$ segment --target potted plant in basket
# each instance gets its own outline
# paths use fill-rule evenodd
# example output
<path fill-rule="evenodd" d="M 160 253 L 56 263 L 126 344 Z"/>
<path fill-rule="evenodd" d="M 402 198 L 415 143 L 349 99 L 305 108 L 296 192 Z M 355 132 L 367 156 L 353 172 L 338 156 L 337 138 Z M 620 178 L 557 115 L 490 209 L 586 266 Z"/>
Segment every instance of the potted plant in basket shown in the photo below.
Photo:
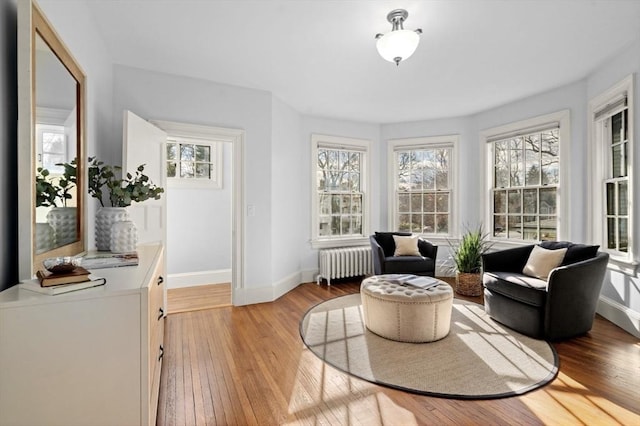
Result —
<path fill-rule="evenodd" d="M 492 245 L 488 240 L 488 234 L 483 232 L 483 226 L 479 225 L 477 229 L 472 230 L 467 228 L 459 243 L 456 245 L 449 241 L 456 272 L 456 292 L 463 295 L 472 296 L 478 296 L 482 294 L 481 270 L 481 265 L 482 256 Z"/>
<path fill-rule="evenodd" d="M 96 215 L 96 245 L 99 250 L 121 251 L 110 248 L 111 228 L 114 223 L 128 221 L 129 217 L 126 208 L 134 202 L 141 202 L 151 199 L 160 199 L 164 189 L 155 185 L 148 176 L 143 173 L 145 165 L 139 165 L 134 173 L 128 173 L 123 177 L 119 177 L 121 167 L 108 165 L 94 157 L 89 157 L 88 178 L 88 191 L 91 196 L 99 200 L 101 206 Z M 109 204 L 105 206 L 105 196 Z"/>

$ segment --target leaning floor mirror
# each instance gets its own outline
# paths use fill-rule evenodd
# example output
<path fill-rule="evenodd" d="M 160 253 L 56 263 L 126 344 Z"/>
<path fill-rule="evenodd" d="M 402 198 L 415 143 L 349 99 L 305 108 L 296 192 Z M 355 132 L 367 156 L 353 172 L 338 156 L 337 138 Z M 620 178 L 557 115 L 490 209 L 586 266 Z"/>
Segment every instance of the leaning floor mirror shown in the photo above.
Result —
<path fill-rule="evenodd" d="M 42 269 L 42 260 L 51 257 L 76 255 L 86 250 L 86 230 L 85 194 L 86 190 L 85 123 L 85 74 L 49 21 L 35 2 L 19 1 L 18 7 L 18 152 L 19 276 L 21 280 L 31 278 L 37 269 Z"/>

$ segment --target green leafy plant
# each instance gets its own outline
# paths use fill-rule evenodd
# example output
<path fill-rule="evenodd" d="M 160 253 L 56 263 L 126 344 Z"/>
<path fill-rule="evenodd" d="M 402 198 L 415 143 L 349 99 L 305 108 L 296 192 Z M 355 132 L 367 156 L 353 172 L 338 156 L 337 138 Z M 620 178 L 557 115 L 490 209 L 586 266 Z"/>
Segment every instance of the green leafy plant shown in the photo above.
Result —
<path fill-rule="evenodd" d="M 76 186 L 77 178 L 76 161 L 75 159 L 70 163 L 57 163 L 56 166 L 62 166 L 64 170 L 62 175 L 56 179 L 53 177 L 48 169 L 41 167 L 37 167 L 36 180 L 36 207 L 58 207 L 58 198 L 63 207 L 67 207 L 67 201 L 73 198 L 71 191 Z"/>
<path fill-rule="evenodd" d="M 47 169 L 38 166 L 36 176 L 36 207 L 56 207 L 55 201 L 58 196 L 59 188 L 51 182 L 50 173 Z"/>
<path fill-rule="evenodd" d="M 481 258 L 484 253 L 491 248 L 492 244 L 488 240 L 488 233 L 484 233 L 482 224 L 476 229 L 472 230 L 467 227 L 459 243 L 455 246 L 450 240 L 449 242 L 452 252 L 452 257 L 457 271 L 463 273 L 479 273 L 481 269 Z"/>
<path fill-rule="evenodd" d="M 88 180 L 88 192 L 94 198 L 98 199 L 102 207 L 104 207 L 104 196 L 107 195 L 111 207 L 127 207 L 133 202 L 141 202 L 151 199 L 160 199 L 164 189 L 155 185 L 148 176 L 143 173 L 145 165 L 139 165 L 134 173 L 127 173 L 124 178 L 118 177 L 122 167 L 108 165 L 94 157 L 89 157 Z M 106 189 L 106 193 L 102 189 Z"/>

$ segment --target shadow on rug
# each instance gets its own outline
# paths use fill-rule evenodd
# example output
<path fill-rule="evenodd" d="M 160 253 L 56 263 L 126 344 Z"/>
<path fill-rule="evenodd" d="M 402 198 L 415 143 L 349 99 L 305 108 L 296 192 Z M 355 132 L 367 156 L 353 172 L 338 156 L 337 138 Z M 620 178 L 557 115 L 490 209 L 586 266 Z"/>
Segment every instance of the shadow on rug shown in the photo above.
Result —
<path fill-rule="evenodd" d="M 558 357 L 552 346 L 545 341 L 533 339 L 511 330 L 494 321 L 486 314 L 483 306 L 454 298 L 450 333 L 444 339 L 429 343 L 404 343 L 385 339 L 369 331 L 363 324 L 360 294 L 337 297 L 318 304 L 305 313 L 300 324 L 300 334 L 305 345 L 323 361 L 342 371 L 372 383 L 429 396 L 463 399 L 491 399 L 520 395 L 543 386 L 554 379 L 558 371 Z"/>

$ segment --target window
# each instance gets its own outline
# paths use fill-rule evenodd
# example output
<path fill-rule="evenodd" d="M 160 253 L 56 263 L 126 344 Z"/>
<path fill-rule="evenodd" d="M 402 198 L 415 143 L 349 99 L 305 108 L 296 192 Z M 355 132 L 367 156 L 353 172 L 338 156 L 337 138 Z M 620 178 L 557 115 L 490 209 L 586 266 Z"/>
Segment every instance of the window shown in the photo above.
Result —
<path fill-rule="evenodd" d="M 458 141 L 456 136 L 431 138 L 420 138 L 391 141 L 392 158 L 394 170 L 393 199 L 393 218 L 392 229 L 408 232 L 447 237 L 453 234 L 454 221 L 452 220 L 453 204 L 453 184 L 454 144 Z"/>
<path fill-rule="evenodd" d="M 607 248 L 615 251 L 628 252 L 629 235 L 628 230 L 629 215 L 628 202 L 628 188 L 629 184 L 628 163 L 628 131 L 627 108 L 607 118 L 603 124 L 605 130 L 604 139 L 609 139 L 605 141 L 608 148 L 608 160 L 607 175 L 603 181 L 606 195 L 606 222 Z"/>
<path fill-rule="evenodd" d="M 632 247 L 633 189 L 632 164 L 633 152 L 632 139 L 633 125 L 632 101 L 630 96 L 633 92 L 633 78 L 629 77 L 590 102 L 589 109 L 591 124 L 590 135 L 593 175 L 590 194 L 593 201 L 592 205 L 602 206 L 593 213 L 591 226 L 594 240 L 610 253 L 613 260 L 633 261 Z"/>
<path fill-rule="evenodd" d="M 368 178 L 366 165 L 369 151 L 369 142 L 360 140 L 320 135 L 312 135 L 314 166 L 313 192 L 314 196 L 314 247 L 327 246 L 319 242 L 329 242 L 332 246 L 337 241 L 348 241 L 362 243 L 369 233 L 367 227 L 368 222 L 367 185 Z"/>
<path fill-rule="evenodd" d="M 48 170 L 53 174 L 62 174 L 65 169 L 61 166 L 55 165 L 67 161 L 67 143 L 64 126 L 60 125 L 50 125 L 36 124 L 36 135 L 39 152 L 39 158 L 42 167 Z"/>
<path fill-rule="evenodd" d="M 564 111 L 519 122 L 482 132 L 483 137 L 487 143 L 488 161 L 488 180 L 489 186 L 487 223 L 491 224 L 492 239 L 523 241 L 558 240 L 561 234 L 566 238 L 566 231 L 560 229 L 561 219 L 561 204 L 561 190 L 566 190 L 568 180 L 562 177 L 564 172 L 561 166 L 562 151 L 566 152 L 569 141 L 569 111 Z"/>
<path fill-rule="evenodd" d="M 493 142 L 494 162 L 493 161 L 494 179 L 492 195 L 493 225 L 493 236 L 511 239 L 534 240 L 557 240 L 557 197 L 559 178 L 559 130 L 555 128 L 543 131 L 539 131 L 520 136 L 503 139 Z"/>
<path fill-rule="evenodd" d="M 166 145 L 166 151 L 167 173 L 168 183 L 173 186 L 193 186 L 215 188 L 222 188 L 221 175 L 222 162 L 221 159 L 222 143 L 196 139 L 176 138 L 168 137 Z"/>

